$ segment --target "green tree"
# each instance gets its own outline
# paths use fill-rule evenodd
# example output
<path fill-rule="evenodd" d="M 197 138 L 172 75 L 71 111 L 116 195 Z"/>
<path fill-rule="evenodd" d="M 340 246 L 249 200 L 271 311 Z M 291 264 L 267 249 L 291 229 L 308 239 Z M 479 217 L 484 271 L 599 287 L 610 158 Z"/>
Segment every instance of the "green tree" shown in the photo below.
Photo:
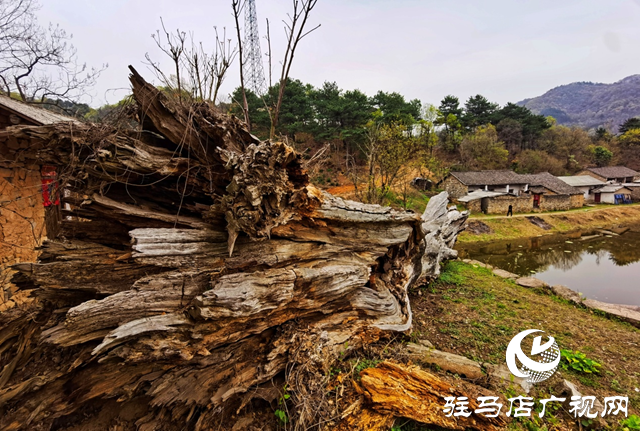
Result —
<path fill-rule="evenodd" d="M 425 104 L 422 108 L 420 116 L 421 117 L 415 125 L 413 129 L 413 134 L 417 139 L 419 144 L 425 155 L 433 158 L 433 151 L 438 143 L 438 139 L 435 126 L 438 115 L 438 110 L 433 105 Z"/>
<path fill-rule="evenodd" d="M 563 162 L 564 168 L 567 172 L 576 172 L 581 169 L 582 165 L 590 161 L 589 146 L 592 145 L 590 137 L 586 131 L 577 127 L 556 126 L 547 130 L 542 134 L 538 143 L 539 149 L 544 150 L 558 159 Z"/>
<path fill-rule="evenodd" d="M 640 146 L 640 128 L 632 128 L 627 131 L 621 136 L 619 137 L 619 141 L 621 145 L 628 147 L 636 147 Z"/>
<path fill-rule="evenodd" d="M 460 148 L 460 154 L 464 166 L 471 170 L 501 169 L 506 168 L 509 152 L 504 148 L 504 143 L 498 140 L 498 135 L 496 129 L 493 125 L 479 126 L 475 132 L 467 134 L 463 139 Z"/>
<path fill-rule="evenodd" d="M 469 98 L 465 104 L 464 112 L 461 119 L 461 122 L 464 127 L 469 130 L 479 126 L 493 123 L 495 114 L 499 108 L 498 104 L 489 102 L 483 95 L 477 95 Z"/>
<path fill-rule="evenodd" d="M 270 116 L 267 108 L 272 105 L 265 104 L 265 100 L 257 95 L 249 89 L 245 89 L 246 96 L 252 133 L 262 138 L 267 138 L 269 134 L 270 123 Z M 230 108 L 231 113 L 242 119 L 244 118 L 244 113 L 242 108 L 243 102 L 242 87 L 237 87 L 231 95 L 232 102 Z M 268 97 L 269 95 L 264 96 Z"/>
<path fill-rule="evenodd" d="M 619 134 L 622 135 L 626 133 L 631 130 L 638 129 L 640 129 L 640 118 L 636 117 L 632 117 L 624 121 L 622 125 L 620 125 L 619 130 Z"/>
<path fill-rule="evenodd" d="M 602 141 L 609 142 L 611 141 L 613 137 L 611 133 L 605 128 L 601 126 L 596 129 L 594 133 L 594 140 L 595 142 Z"/>
<path fill-rule="evenodd" d="M 382 115 L 378 120 L 386 124 L 400 124 L 409 125 L 414 123 L 420 117 L 421 102 L 416 99 L 407 102 L 403 96 L 396 92 L 388 93 L 380 91 L 371 99 L 371 104 L 377 109 L 381 111 Z"/>
<path fill-rule="evenodd" d="M 550 129 L 551 125 L 544 116 L 533 114 L 528 108 L 511 103 L 509 103 L 495 113 L 495 121 L 499 123 L 501 121 L 505 119 L 509 119 L 517 121 L 522 125 L 522 134 L 523 138 L 522 145 L 522 149 L 528 148 L 530 149 L 534 149 L 536 140 L 544 130 Z"/>
<path fill-rule="evenodd" d="M 316 115 L 316 125 L 314 133 L 316 139 L 325 141 L 337 139 L 342 140 L 345 146 L 349 145 L 353 147 L 364 139 L 365 124 L 371 119 L 373 108 L 368 97 L 359 90 L 348 91 L 344 92 L 338 88 L 336 83 L 325 82 L 322 88 L 312 90 L 311 99 Z"/>
<path fill-rule="evenodd" d="M 359 179 L 354 177 L 354 184 L 356 188 L 356 192 L 364 202 L 381 204 L 388 195 L 398 178 L 409 167 L 411 160 L 417 160 L 418 145 L 417 140 L 409 131 L 406 125 L 398 123 L 387 124 L 375 118 L 367 124 L 367 139 L 361 150 L 367 158 L 366 190 L 359 189 Z M 378 111 L 377 116 L 384 115 Z"/>
<path fill-rule="evenodd" d="M 505 118 L 497 123 L 496 128 L 498 134 L 498 138 L 505 143 L 506 148 L 513 154 L 520 150 L 523 146 L 523 127 L 521 122 L 510 118 Z"/>
<path fill-rule="evenodd" d="M 461 119 L 463 111 L 459 104 L 459 98 L 449 95 L 442 100 L 438 109 L 439 113 L 436 120 L 437 125 L 443 126 L 442 135 L 443 147 L 449 151 L 453 151 L 457 150 L 460 142 L 459 132 L 461 129 L 460 117 Z"/>
<path fill-rule="evenodd" d="M 528 174 L 544 172 L 548 172 L 554 175 L 564 175 L 567 173 L 564 167 L 564 163 L 553 156 L 542 150 L 524 150 L 517 155 L 513 162 L 515 169 L 518 173 Z"/>
<path fill-rule="evenodd" d="M 603 167 L 609 165 L 613 157 L 613 153 L 605 147 L 601 146 L 590 146 L 589 150 L 591 154 L 593 162 L 599 167 Z"/>

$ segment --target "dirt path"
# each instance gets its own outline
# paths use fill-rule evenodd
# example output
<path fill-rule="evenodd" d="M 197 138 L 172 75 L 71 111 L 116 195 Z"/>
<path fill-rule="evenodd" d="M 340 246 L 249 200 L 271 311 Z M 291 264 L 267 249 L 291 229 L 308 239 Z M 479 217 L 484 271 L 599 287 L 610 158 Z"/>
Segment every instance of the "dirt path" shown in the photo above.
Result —
<path fill-rule="evenodd" d="M 552 215 L 589 213 L 593 212 L 604 211 L 619 208 L 627 208 L 640 206 L 637 202 L 636 204 L 630 204 L 622 206 L 589 207 L 585 208 L 562 211 L 543 212 L 535 213 L 528 213 L 516 214 L 512 216 L 500 215 L 493 215 L 471 216 L 470 219 L 481 220 L 501 219 L 514 218 L 522 218 L 524 217 Z"/>

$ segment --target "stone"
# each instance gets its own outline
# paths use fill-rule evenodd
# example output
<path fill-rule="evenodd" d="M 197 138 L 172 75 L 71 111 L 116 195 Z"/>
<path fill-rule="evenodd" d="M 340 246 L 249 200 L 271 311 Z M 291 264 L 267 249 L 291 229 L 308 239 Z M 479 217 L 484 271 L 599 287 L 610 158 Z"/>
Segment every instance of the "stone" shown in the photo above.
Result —
<path fill-rule="evenodd" d="M 554 294 L 560 297 L 576 304 L 579 304 L 583 301 L 579 293 L 565 286 L 561 285 L 555 285 L 550 288 Z"/>
<path fill-rule="evenodd" d="M 483 364 L 483 365 L 486 370 L 491 382 L 494 384 L 507 384 L 512 382 L 518 385 L 528 394 L 532 388 L 533 384 L 526 381 L 526 379 L 513 376 L 507 367 L 503 365 L 497 365 L 487 363 Z"/>
<path fill-rule="evenodd" d="M 442 369 L 459 375 L 471 380 L 482 379 L 485 375 L 480 364 L 477 362 L 461 356 L 441 351 L 410 342 L 407 346 L 409 356 L 417 357 L 418 361 L 425 363 L 437 365 Z"/>
<path fill-rule="evenodd" d="M 508 271 L 497 268 L 494 268 L 492 272 L 497 276 L 502 278 L 515 280 L 516 279 L 520 277 L 519 275 L 512 273 Z"/>
<path fill-rule="evenodd" d="M 635 326 L 640 328 L 640 306 L 617 304 L 610 304 L 591 299 L 586 299 L 581 303 L 588 308 L 598 310 L 604 312 L 609 315 L 612 315 L 630 323 Z"/>
<path fill-rule="evenodd" d="M 435 347 L 429 340 L 425 339 L 420 339 L 422 340 L 418 340 L 416 344 L 421 345 L 428 348 L 433 349 L 435 349 Z"/>
<path fill-rule="evenodd" d="M 516 278 L 516 283 L 521 286 L 523 287 L 532 288 L 541 288 L 548 287 L 548 284 L 541 280 L 533 277 L 522 277 L 517 279 Z"/>
<path fill-rule="evenodd" d="M 565 378 L 557 388 L 558 395 L 555 396 L 566 399 L 563 403 L 564 408 L 568 411 L 570 410 L 570 402 L 572 397 L 581 397 L 582 395 L 575 385 L 567 380 Z M 584 420 L 591 420 L 591 424 L 585 427 L 585 429 L 602 429 L 607 425 L 603 418 L 598 414 L 596 418 L 576 417 L 576 421 L 581 423 Z M 596 397 L 593 408 L 589 411 L 593 413 L 600 413 L 605 409 L 598 397 Z"/>
<path fill-rule="evenodd" d="M 486 264 L 482 262 L 475 260 L 469 260 L 469 264 L 489 269 L 493 269 L 493 266 L 489 264 Z"/>

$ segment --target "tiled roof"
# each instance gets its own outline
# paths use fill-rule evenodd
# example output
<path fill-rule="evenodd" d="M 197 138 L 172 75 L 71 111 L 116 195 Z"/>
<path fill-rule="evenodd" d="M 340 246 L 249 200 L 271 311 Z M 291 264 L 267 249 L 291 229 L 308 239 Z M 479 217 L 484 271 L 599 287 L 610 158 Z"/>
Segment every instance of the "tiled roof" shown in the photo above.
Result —
<path fill-rule="evenodd" d="M 504 192 L 497 192 L 480 190 L 476 190 L 458 199 L 458 201 L 463 202 L 467 202 L 488 197 L 495 197 L 505 195 L 508 193 Z"/>
<path fill-rule="evenodd" d="M 558 178 L 547 172 L 520 176 L 527 180 L 526 182 L 530 187 L 541 186 L 546 188 L 557 194 L 574 195 L 583 194 L 580 190 L 570 185 Z"/>
<path fill-rule="evenodd" d="M 631 190 L 626 187 L 622 185 L 618 185 L 612 184 L 614 185 L 605 185 L 605 186 L 595 190 L 596 193 L 614 193 L 623 189 L 625 189 L 629 192 L 631 192 Z"/>
<path fill-rule="evenodd" d="M 586 169 L 602 177 L 607 178 L 611 178 L 634 177 L 640 175 L 639 173 L 629 168 L 622 166 L 610 166 L 612 167 L 589 168 Z"/>
<path fill-rule="evenodd" d="M 79 123 L 77 119 L 52 112 L 39 107 L 21 102 L 8 97 L 0 95 L 0 106 L 8 110 L 13 112 L 19 116 L 25 117 L 38 125 L 45 125 L 66 122 L 70 122 Z"/>
<path fill-rule="evenodd" d="M 521 175 L 509 170 L 490 170 L 492 171 L 462 172 L 451 172 L 451 175 L 458 179 L 463 184 L 468 186 L 475 185 L 488 185 L 527 184 L 522 180 Z"/>
<path fill-rule="evenodd" d="M 564 176 L 556 177 L 559 179 L 573 187 L 586 187 L 604 185 L 604 182 L 593 177 L 589 175 L 580 175 L 576 176 Z"/>

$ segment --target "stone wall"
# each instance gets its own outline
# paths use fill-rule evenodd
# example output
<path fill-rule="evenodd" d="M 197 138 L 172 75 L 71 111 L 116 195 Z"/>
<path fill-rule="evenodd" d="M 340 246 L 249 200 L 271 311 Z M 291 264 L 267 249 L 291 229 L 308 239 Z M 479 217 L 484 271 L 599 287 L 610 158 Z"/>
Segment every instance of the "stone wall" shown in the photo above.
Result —
<path fill-rule="evenodd" d="M 507 214 L 509 205 L 512 205 L 513 213 L 533 212 L 533 197 L 529 195 L 528 195 L 518 197 L 514 196 L 500 196 L 488 199 L 487 214 Z"/>
<path fill-rule="evenodd" d="M 468 187 L 462 183 L 452 175 L 450 175 L 439 184 L 441 188 L 449 193 L 450 198 L 455 199 L 465 196 L 468 192 Z"/>
<path fill-rule="evenodd" d="M 569 195 L 542 195 L 540 202 L 540 211 L 550 211 L 567 210 L 571 208 L 571 199 Z"/>
<path fill-rule="evenodd" d="M 507 214 L 509 205 L 512 205 L 513 213 L 528 213 L 533 212 L 565 210 L 582 207 L 584 203 L 584 195 L 578 195 L 573 196 L 563 195 L 542 195 L 540 202 L 540 208 L 534 210 L 533 203 L 533 195 L 524 195 L 519 197 L 513 196 L 501 196 L 490 198 L 485 198 L 487 201 L 487 214 Z M 471 211 L 477 213 L 482 212 L 482 199 L 477 199 L 466 204 L 466 208 Z"/>
<path fill-rule="evenodd" d="M 629 188 L 631 191 L 631 198 L 633 202 L 640 202 L 640 187 L 629 187 Z"/>
<path fill-rule="evenodd" d="M 585 199 L 584 195 L 573 195 L 571 196 L 570 197 L 570 207 L 573 208 L 579 208 L 583 207 L 585 203 Z"/>

